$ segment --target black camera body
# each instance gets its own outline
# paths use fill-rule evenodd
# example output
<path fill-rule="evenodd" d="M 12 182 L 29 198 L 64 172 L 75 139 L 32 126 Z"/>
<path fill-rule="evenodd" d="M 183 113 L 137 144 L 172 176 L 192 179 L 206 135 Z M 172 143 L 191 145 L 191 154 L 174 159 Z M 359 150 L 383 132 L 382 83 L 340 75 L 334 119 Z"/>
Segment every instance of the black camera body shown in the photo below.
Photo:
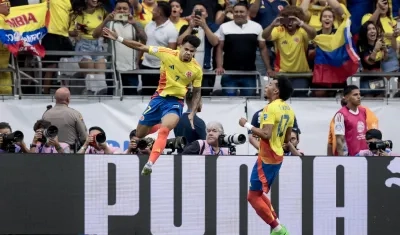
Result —
<path fill-rule="evenodd" d="M 165 148 L 170 149 L 171 149 L 171 151 L 167 153 L 169 154 L 175 152 L 175 150 L 183 150 L 187 144 L 187 142 L 186 138 L 182 136 L 179 136 L 175 138 L 167 139 L 167 140 Z M 143 150 L 147 148 L 152 149 L 155 141 L 153 138 L 147 137 L 148 138 L 143 138 L 137 141 L 137 148 L 141 150 Z"/>
<path fill-rule="evenodd" d="M 393 148 L 393 144 L 391 140 L 381 140 L 379 141 L 373 142 L 369 142 L 368 145 L 369 150 L 373 151 L 374 150 L 383 150 L 383 151 L 387 149 L 387 148 L 391 149 Z"/>
<path fill-rule="evenodd" d="M 58 134 L 58 128 L 55 126 L 52 125 L 50 126 L 46 129 L 44 130 L 42 134 L 42 138 L 38 139 L 38 141 L 44 144 L 46 143 L 48 138 L 55 138 Z"/>
<path fill-rule="evenodd" d="M 15 143 L 23 141 L 24 137 L 24 134 L 20 131 L 15 131 L 15 132 L 8 134 L 0 134 L 0 136 L 3 139 L 2 144 L 0 147 L 0 149 L 10 153 L 15 153 Z"/>

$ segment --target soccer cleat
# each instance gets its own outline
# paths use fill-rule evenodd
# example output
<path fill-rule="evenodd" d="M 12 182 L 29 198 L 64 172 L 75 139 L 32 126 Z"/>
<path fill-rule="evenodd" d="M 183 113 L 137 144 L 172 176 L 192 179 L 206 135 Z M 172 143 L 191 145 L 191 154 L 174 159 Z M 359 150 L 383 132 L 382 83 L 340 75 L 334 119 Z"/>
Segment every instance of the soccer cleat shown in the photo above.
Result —
<path fill-rule="evenodd" d="M 149 163 L 146 163 L 142 170 L 141 174 L 146 176 L 151 174 L 152 172 L 152 164 L 148 162 Z"/>
<path fill-rule="evenodd" d="M 280 231 L 276 232 L 272 231 L 271 234 L 272 235 L 289 235 L 289 233 L 284 225 L 281 225 L 282 229 Z"/>

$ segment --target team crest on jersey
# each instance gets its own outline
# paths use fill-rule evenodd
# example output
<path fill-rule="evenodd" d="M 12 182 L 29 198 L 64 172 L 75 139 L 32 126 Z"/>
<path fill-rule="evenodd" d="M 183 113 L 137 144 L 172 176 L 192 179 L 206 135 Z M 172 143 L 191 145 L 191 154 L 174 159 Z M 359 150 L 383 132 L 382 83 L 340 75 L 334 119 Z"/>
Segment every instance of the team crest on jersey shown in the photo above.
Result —
<path fill-rule="evenodd" d="M 187 71 L 185 74 L 187 78 L 191 78 L 192 76 L 192 72 L 191 71 Z"/>
<path fill-rule="evenodd" d="M 361 133 L 365 130 L 365 126 L 363 122 L 362 121 L 358 121 L 357 126 L 357 130 L 360 134 Z"/>

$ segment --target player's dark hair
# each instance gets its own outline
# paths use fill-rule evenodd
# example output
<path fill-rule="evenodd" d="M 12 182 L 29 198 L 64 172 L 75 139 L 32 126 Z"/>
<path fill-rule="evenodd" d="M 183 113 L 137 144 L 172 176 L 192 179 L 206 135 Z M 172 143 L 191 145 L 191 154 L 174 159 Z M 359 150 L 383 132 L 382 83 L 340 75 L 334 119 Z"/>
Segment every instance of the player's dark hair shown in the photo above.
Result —
<path fill-rule="evenodd" d="M 10 129 L 11 133 L 12 131 L 12 129 L 9 123 L 4 122 L 0 122 L 0 129 Z"/>
<path fill-rule="evenodd" d="M 289 99 L 291 96 L 293 92 L 293 88 L 291 83 L 289 79 L 286 77 L 280 77 L 273 79 L 277 81 L 276 87 L 277 85 L 279 92 L 279 98 L 285 101 Z"/>
<path fill-rule="evenodd" d="M 46 129 L 51 126 L 51 122 L 41 119 L 42 120 L 37 120 L 33 127 L 34 132 L 35 132 L 39 129 Z"/>
<path fill-rule="evenodd" d="M 197 36 L 193 35 L 188 35 L 186 36 L 185 36 L 182 42 L 182 45 L 186 43 L 188 43 L 192 45 L 192 46 L 196 48 L 200 46 L 201 41 Z"/>
<path fill-rule="evenodd" d="M 247 2 L 245 1 L 240 1 L 236 3 L 233 7 L 234 8 L 238 6 L 242 6 L 246 8 L 248 11 L 249 7 L 249 6 Z"/>
<path fill-rule="evenodd" d="M 341 102 L 341 106 L 343 107 L 347 105 L 347 102 L 344 97 L 343 99 L 342 97 Z"/>
<path fill-rule="evenodd" d="M 105 134 L 104 130 L 101 128 L 97 126 L 94 126 L 90 128 L 89 131 L 90 133 L 92 130 L 96 130 L 99 131 L 103 134 Z"/>
<path fill-rule="evenodd" d="M 169 18 L 171 14 L 172 9 L 171 8 L 170 4 L 166 2 L 157 2 L 157 6 L 161 11 L 163 16 L 167 18 Z"/>
<path fill-rule="evenodd" d="M 119 3 L 127 3 L 129 7 L 132 7 L 128 0 L 117 0 L 115 4 L 116 5 Z"/>
<path fill-rule="evenodd" d="M 360 90 L 358 89 L 360 88 L 355 85 L 348 85 L 348 86 L 344 88 L 343 93 L 344 96 L 346 96 L 352 92 L 354 90 Z"/>

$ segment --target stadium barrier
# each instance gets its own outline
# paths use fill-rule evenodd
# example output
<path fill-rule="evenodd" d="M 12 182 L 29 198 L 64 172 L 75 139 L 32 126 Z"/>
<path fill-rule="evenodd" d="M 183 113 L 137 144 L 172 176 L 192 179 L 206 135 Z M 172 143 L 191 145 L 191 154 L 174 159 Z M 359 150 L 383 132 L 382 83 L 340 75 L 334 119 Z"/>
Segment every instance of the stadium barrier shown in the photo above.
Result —
<path fill-rule="evenodd" d="M 28 154 L 2 154 L 0 190 L 1 195 L 0 234 L 84 234 L 109 235 L 131 234 L 174 235 L 200 234 L 219 235 L 256 235 L 269 233 L 269 227 L 257 215 L 246 199 L 249 177 L 257 156 L 161 156 L 154 167 L 151 177 L 140 176 L 140 172 L 148 157 L 132 155 L 96 155 Z M 285 159 L 278 177 L 273 185 L 269 196 L 281 222 L 285 224 L 292 235 L 317 235 L 358 234 L 366 235 L 389 234 L 400 230 L 399 213 L 400 178 L 394 173 L 400 173 L 400 158 L 386 157 L 324 157 L 316 156 L 296 157 L 292 156 Z"/>
<path fill-rule="evenodd" d="M 63 51 L 47 51 L 46 55 L 61 55 L 66 57 L 59 61 L 45 61 L 37 57 L 30 61 L 31 66 L 25 67 L 18 66 L 22 62 L 17 58 L 13 56 L 8 69 L 0 69 L 0 72 L 5 71 L 13 73 L 13 96 L 26 96 L 22 91 L 22 87 L 36 87 L 36 94 L 41 96 L 43 72 L 51 72 L 53 71 L 58 73 L 58 78 L 62 85 L 67 85 L 78 90 L 85 89 L 84 78 L 76 76 L 86 72 L 104 72 L 112 76 L 106 80 L 109 82 L 108 87 L 112 89 L 112 95 L 123 99 L 123 88 L 141 88 L 140 83 L 138 87 L 132 87 L 128 86 L 124 87 L 120 78 L 121 74 L 139 74 L 139 79 L 141 74 L 159 74 L 158 70 L 147 70 L 117 71 L 115 67 L 115 52 L 85 52 Z M 398 90 L 398 81 L 399 72 L 392 73 L 376 72 L 369 72 L 365 73 L 357 73 L 348 79 L 347 83 L 359 86 L 361 77 L 388 77 L 384 80 L 385 84 L 385 89 L 374 89 L 375 91 L 380 90 L 385 91 L 391 98 Z M 107 59 L 107 69 L 102 70 L 94 69 L 80 69 L 73 57 L 78 55 L 104 55 Z M 259 98 L 264 100 L 264 90 L 263 88 L 268 80 L 268 77 L 258 73 L 257 71 L 226 71 L 227 74 L 238 75 L 244 74 L 247 75 L 255 75 L 257 78 L 257 87 L 249 88 L 244 89 L 255 89 Z M 278 73 L 278 75 L 292 77 L 312 77 L 312 73 Z M 44 68 L 46 64 L 52 63 L 58 63 L 60 68 Z M 319 88 L 315 89 L 311 88 L 306 90 L 338 90 L 331 88 Z M 214 87 L 219 87 L 220 76 L 216 76 L 217 83 Z M 213 75 L 215 71 L 204 71 L 204 74 Z M 28 84 L 21 82 L 28 79 Z M 202 89 L 212 89 L 207 86 Z M 232 87 L 236 89 L 240 89 L 240 87 Z M 157 88 L 155 87 L 144 87 L 147 88 Z M 101 94 L 102 97 L 108 94 Z M 371 90 L 369 89 L 361 89 L 364 90 Z"/>

